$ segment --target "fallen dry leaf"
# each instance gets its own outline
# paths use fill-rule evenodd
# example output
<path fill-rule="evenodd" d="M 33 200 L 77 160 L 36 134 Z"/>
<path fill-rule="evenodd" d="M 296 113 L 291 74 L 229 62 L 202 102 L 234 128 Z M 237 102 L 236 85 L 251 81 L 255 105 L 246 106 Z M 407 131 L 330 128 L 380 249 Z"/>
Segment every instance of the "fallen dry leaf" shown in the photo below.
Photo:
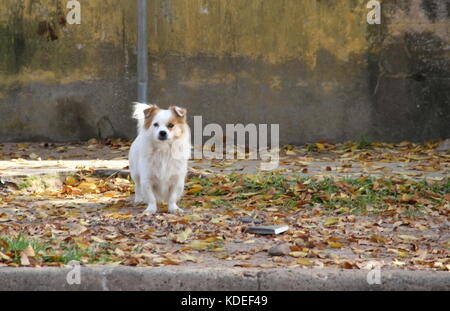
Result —
<path fill-rule="evenodd" d="M 20 262 L 22 266 L 29 266 L 30 264 L 30 262 L 27 255 L 23 252 L 21 252 L 20 255 Z"/>
<path fill-rule="evenodd" d="M 305 258 L 301 258 L 296 261 L 297 264 L 309 266 L 314 265 L 314 262 Z"/>
<path fill-rule="evenodd" d="M 23 251 L 24 254 L 28 257 L 35 257 L 35 252 L 31 245 L 28 245 Z"/>

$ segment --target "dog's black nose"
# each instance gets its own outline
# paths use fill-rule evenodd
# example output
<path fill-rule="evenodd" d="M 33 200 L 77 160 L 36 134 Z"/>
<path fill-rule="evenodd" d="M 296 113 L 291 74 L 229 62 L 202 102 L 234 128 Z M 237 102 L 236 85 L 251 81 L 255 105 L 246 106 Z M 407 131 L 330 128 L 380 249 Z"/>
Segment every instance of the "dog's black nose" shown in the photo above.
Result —
<path fill-rule="evenodd" d="M 159 134 L 159 138 L 160 140 L 164 140 L 167 139 L 167 132 L 165 131 L 160 131 Z"/>

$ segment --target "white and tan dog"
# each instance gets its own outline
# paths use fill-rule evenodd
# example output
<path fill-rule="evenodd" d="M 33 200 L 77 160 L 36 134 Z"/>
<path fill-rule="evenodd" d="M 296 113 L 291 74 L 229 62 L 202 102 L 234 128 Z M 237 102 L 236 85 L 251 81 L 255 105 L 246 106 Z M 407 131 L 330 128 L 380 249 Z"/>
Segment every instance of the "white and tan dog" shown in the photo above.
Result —
<path fill-rule="evenodd" d="M 177 201 L 181 198 L 184 188 L 184 184 L 191 150 L 190 137 L 190 130 L 186 120 L 186 109 L 178 107 L 171 107 L 165 110 L 153 105 L 135 103 L 133 117 L 138 120 L 138 136 L 132 144 L 129 153 L 129 160 L 131 176 L 135 184 L 135 203 L 144 203 L 149 204 L 145 212 L 150 213 L 156 213 L 158 203 L 167 203 L 169 212 L 183 211 L 177 205 Z"/>

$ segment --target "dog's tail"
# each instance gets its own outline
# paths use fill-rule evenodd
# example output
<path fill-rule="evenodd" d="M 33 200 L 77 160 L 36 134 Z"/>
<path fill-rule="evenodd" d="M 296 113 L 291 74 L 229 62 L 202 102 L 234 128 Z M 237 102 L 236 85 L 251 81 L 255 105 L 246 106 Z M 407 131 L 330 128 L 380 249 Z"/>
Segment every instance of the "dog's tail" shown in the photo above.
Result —
<path fill-rule="evenodd" d="M 133 107 L 133 112 L 132 117 L 137 120 L 137 124 L 138 134 L 141 132 L 144 127 L 145 118 L 145 114 L 144 111 L 152 106 L 142 103 L 137 102 L 133 102 L 134 106 Z"/>

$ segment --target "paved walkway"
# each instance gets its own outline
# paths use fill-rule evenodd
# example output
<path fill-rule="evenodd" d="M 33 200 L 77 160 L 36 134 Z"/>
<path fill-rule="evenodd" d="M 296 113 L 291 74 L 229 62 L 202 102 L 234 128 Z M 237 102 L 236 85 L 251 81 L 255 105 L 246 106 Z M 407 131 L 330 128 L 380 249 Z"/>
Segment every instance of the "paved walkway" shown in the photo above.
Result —
<path fill-rule="evenodd" d="M 370 149 L 358 149 L 355 144 L 330 145 L 318 144 L 320 148 L 313 148 L 314 151 L 307 151 L 312 147 L 298 147 L 290 146 L 281 150 L 278 168 L 273 172 L 283 174 L 297 174 L 303 176 L 311 176 L 354 177 L 364 175 L 421 179 L 439 180 L 448 176 L 450 169 L 450 152 L 436 151 L 437 143 L 429 148 L 421 145 L 409 143 L 404 143 L 399 145 L 379 144 Z M 35 143 L 23 144 L 5 143 L 0 145 L 0 176 L 17 175 L 22 176 L 65 173 L 77 171 L 82 169 L 126 170 L 128 166 L 127 157 L 130 143 L 117 140 L 113 141 L 108 144 L 91 143 L 53 144 L 39 144 Z M 260 172 L 261 161 L 249 160 L 194 160 L 190 160 L 190 171 L 199 174 L 222 173 L 228 174 L 233 172 L 247 174 L 252 174 Z"/>

